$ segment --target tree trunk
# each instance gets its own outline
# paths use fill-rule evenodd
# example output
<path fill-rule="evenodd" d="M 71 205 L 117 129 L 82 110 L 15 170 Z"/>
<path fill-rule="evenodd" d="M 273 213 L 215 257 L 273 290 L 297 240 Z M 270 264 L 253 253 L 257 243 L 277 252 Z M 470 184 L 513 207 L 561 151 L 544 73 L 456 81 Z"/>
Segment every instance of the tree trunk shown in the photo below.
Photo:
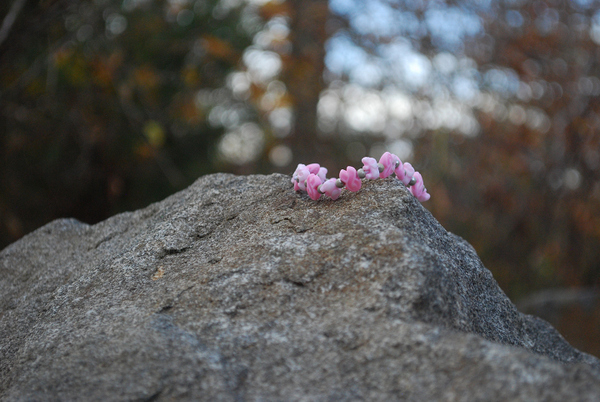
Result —
<path fill-rule="evenodd" d="M 328 2 L 324 0 L 291 0 L 291 33 L 290 38 L 292 45 L 291 54 L 284 59 L 284 69 L 283 78 L 290 94 L 294 106 L 295 118 L 293 129 L 285 142 L 293 151 L 293 167 L 298 163 L 308 163 L 318 162 L 323 165 L 331 157 L 330 148 L 323 139 L 319 137 L 317 123 L 317 107 L 320 93 L 324 88 L 323 71 L 324 73 L 325 43 L 327 38 L 325 26 L 329 16 Z"/>

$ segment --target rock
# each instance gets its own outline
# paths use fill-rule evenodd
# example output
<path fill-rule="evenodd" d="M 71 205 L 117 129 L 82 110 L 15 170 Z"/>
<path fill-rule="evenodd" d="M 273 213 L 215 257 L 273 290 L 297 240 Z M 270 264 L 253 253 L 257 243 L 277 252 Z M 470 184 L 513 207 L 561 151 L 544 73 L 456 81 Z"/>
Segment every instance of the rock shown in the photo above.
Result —
<path fill-rule="evenodd" d="M 52 222 L 0 252 L 0 397 L 3 401 L 40 400 L 120 401 L 125 400 L 333 400 L 498 400 L 557 401 L 596 400 L 600 392 L 600 361 L 571 347 L 547 322 L 519 313 L 502 291 L 467 242 L 445 230 L 395 178 L 367 182 L 359 193 L 344 192 L 338 201 L 311 201 L 306 194 L 294 194 L 288 175 L 242 177 L 218 174 L 203 177 L 189 188 L 143 210 L 121 214 L 93 226 L 66 219 Z"/>

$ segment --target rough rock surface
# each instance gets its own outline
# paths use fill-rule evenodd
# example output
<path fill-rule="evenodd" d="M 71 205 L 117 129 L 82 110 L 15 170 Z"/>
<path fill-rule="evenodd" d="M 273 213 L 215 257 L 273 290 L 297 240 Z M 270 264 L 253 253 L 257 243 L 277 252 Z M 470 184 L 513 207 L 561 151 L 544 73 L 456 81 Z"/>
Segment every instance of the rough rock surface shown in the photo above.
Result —
<path fill-rule="evenodd" d="M 393 178 L 368 182 L 359 193 L 344 193 L 338 201 L 315 201 L 293 191 L 287 175 L 241 177 L 219 174 L 203 177 L 187 189 L 145 209 L 119 215 L 92 226 L 72 220 L 56 220 L 0 252 L 0 399 L 7 401 L 34 400 L 212 400 L 332 400 L 483 400 L 571 401 L 596 400 L 600 394 L 600 361 L 573 348 L 545 321 L 520 314 L 497 285 L 470 245 L 447 231 Z"/>

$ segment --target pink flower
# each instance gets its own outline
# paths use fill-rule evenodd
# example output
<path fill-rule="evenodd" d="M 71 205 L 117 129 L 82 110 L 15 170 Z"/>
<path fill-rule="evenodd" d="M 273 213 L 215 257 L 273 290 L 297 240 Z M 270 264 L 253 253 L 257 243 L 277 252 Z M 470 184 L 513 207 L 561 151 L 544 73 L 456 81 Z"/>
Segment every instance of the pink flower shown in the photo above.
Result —
<path fill-rule="evenodd" d="M 362 184 L 361 180 L 358 176 L 355 168 L 349 165 L 346 170 L 340 170 L 339 177 L 349 191 L 356 192 L 360 189 Z"/>
<path fill-rule="evenodd" d="M 318 173 L 316 173 L 319 178 L 321 178 L 322 182 L 324 182 L 327 180 L 326 176 L 328 171 L 326 168 L 322 167 L 321 167 Z"/>
<path fill-rule="evenodd" d="M 382 178 L 385 178 L 389 176 L 393 173 L 396 168 L 396 161 L 399 161 L 399 158 L 395 155 L 389 152 L 385 152 L 380 159 L 379 163 L 384 166 L 384 170 L 378 176 Z"/>
<path fill-rule="evenodd" d="M 312 200 L 317 200 L 319 199 L 321 195 L 318 190 L 319 185 L 321 185 L 322 181 L 320 177 L 315 174 L 311 173 L 308 177 L 306 183 L 306 187 L 308 194 Z"/>
<path fill-rule="evenodd" d="M 291 180 L 294 185 L 294 190 L 297 191 L 301 190 L 305 190 L 305 183 L 306 179 L 310 173 L 307 168 L 304 164 L 298 164 L 296 169 L 292 176 Z"/>
<path fill-rule="evenodd" d="M 414 167 L 410 164 L 410 163 L 406 162 L 402 165 L 404 166 L 405 174 L 405 180 L 408 179 L 408 183 L 410 183 L 412 181 L 415 171 Z"/>
<path fill-rule="evenodd" d="M 308 169 L 309 173 L 314 174 L 320 177 L 322 181 L 328 180 L 326 178 L 326 176 L 328 171 L 326 168 L 322 167 L 317 163 L 309 164 L 309 165 L 305 167 Z"/>
<path fill-rule="evenodd" d="M 296 181 L 297 178 L 299 173 L 301 170 L 306 168 L 307 167 L 303 164 L 298 164 L 298 165 L 292 176 L 292 183 Z"/>
<path fill-rule="evenodd" d="M 306 181 L 310 173 L 309 169 L 303 164 L 298 164 L 297 168 L 292 177 L 292 182 L 294 185 L 294 190 L 297 191 L 301 190 L 305 191 L 306 189 L 305 184 L 306 186 Z"/>
<path fill-rule="evenodd" d="M 318 174 L 320 169 L 320 165 L 317 163 L 313 163 L 306 166 L 311 174 Z"/>
<path fill-rule="evenodd" d="M 427 191 L 424 185 L 423 178 L 419 172 L 415 172 L 414 175 L 416 182 L 413 186 L 410 187 L 409 190 L 418 200 L 422 202 L 426 201 L 430 199 L 430 195 Z"/>
<path fill-rule="evenodd" d="M 411 164 L 407 162 L 403 164 L 400 164 L 395 170 L 396 175 L 399 180 L 402 181 L 405 186 L 408 186 L 412 179 L 415 172 L 415 171 Z"/>
<path fill-rule="evenodd" d="M 333 200 L 335 200 L 339 197 L 341 193 L 341 188 L 336 187 L 336 180 L 335 178 L 331 178 L 322 184 L 321 185 L 321 192 L 325 193 L 328 196 Z"/>
<path fill-rule="evenodd" d="M 366 175 L 365 177 L 368 179 L 375 179 L 379 178 L 379 169 L 377 165 L 377 161 L 373 158 L 367 157 L 363 157 L 362 161 L 364 165 L 362 169 Z"/>

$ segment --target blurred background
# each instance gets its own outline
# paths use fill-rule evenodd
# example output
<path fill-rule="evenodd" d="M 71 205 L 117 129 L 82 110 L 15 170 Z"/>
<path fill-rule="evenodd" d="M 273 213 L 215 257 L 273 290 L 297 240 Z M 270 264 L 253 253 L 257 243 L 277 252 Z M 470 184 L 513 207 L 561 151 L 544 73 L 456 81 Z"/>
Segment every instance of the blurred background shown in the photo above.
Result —
<path fill-rule="evenodd" d="M 377 158 L 388 149 L 423 172 L 432 199 L 423 205 L 449 230 L 469 240 L 501 286 L 522 311 L 538 314 L 556 326 L 574 346 L 600 356 L 600 306 L 597 288 L 600 277 L 600 2 L 592 0 L 444 0 L 5 0 L 0 5 L 0 249 L 53 219 L 70 216 L 91 224 L 122 211 L 138 209 L 188 186 L 201 175 L 221 171 L 239 174 L 293 172 L 297 163 L 319 162 L 333 173 L 349 165 L 358 166 L 366 154 Z"/>

